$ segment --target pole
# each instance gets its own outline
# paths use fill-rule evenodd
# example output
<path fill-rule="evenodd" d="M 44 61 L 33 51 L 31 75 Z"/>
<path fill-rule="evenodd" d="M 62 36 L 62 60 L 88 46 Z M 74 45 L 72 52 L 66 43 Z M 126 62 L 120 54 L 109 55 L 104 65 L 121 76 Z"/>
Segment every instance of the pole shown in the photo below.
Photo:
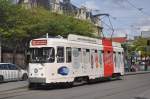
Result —
<path fill-rule="evenodd" d="M 47 32 L 46 35 L 47 40 L 49 37 Z"/>
<path fill-rule="evenodd" d="M 145 54 L 146 52 L 145 57 L 145 71 L 147 71 L 147 45 L 145 48 Z"/>
<path fill-rule="evenodd" d="M 0 36 L 0 63 L 1 61 L 1 34 Z"/>

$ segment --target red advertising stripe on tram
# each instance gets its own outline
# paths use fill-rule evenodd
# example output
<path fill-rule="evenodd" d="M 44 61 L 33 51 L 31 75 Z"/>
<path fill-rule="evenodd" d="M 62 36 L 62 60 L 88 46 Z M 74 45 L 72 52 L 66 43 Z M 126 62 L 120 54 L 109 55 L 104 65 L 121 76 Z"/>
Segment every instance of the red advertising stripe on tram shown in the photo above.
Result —
<path fill-rule="evenodd" d="M 104 77 L 108 77 L 112 76 L 112 75 L 114 71 L 113 58 L 113 52 L 112 41 L 107 39 L 103 39 L 102 42 L 102 43 L 104 47 L 103 48 L 104 52 L 103 55 L 104 69 Z"/>

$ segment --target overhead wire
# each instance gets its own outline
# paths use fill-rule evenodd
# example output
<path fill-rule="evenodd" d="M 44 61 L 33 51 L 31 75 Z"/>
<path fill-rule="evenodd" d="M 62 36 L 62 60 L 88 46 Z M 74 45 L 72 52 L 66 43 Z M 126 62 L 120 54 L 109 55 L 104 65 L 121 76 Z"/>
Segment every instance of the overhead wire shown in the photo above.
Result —
<path fill-rule="evenodd" d="M 109 16 L 108 15 L 109 22 L 111 26 L 112 30 L 111 37 L 111 40 L 114 34 L 114 28 Z"/>
<path fill-rule="evenodd" d="M 111 39 L 113 37 L 115 29 L 114 28 L 110 18 L 114 19 L 112 20 L 117 20 L 117 17 L 115 17 L 111 15 L 109 15 L 108 18 L 109 24 L 111 25 L 109 25 L 103 21 L 101 20 L 106 17 L 107 16 L 105 16 L 101 18 L 98 19 L 101 21 L 107 28 L 108 26 L 108 30 L 109 28 L 112 32 L 111 35 Z M 133 7 L 139 11 L 142 11 L 140 12 L 144 14 L 142 10 L 142 8 L 139 8 L 137 7 L 129 1 L 127 0 L 127 3 L 131 5 Z M 77 5 L 79 4 L 76 3 L 72 0 L 72 4 L 73 3 Z M 105 37 L 103 31 L 102 33 L 103 37 Z M 94 11 L 93 9 L 92 11 Z M 84 5 L 85 5 L 85 4 L 84 3 Z"/>
<path fill-rule="evenodd" d="M 114 30 L 118 30 L 116 29 L 120 30 L 123 29 L 121 30 L 126 30 L 132 28 L 130 27 L 125 27 L 123 28 L 114 28 Z M 111 14 L 110 17 L 111 18 L 116 21 L 117 21 L 117 17 L 113 17 Z M 126 35 L 128 33 L 123 33 Z M 132 35 L 133 38 L 135 35 Z M 124 26 L 126 26 L 125 23 Z"/>
<path fill-rule="evenodd" d="M 117 17 L 115 17 L 109 14 L 108 18 L 109 20 L 110 26 L 103 21 L 101 22 L 104 24 L 108 27 L 110 27 L 108 28 L 112 30 L 111 37 L 112 38 L 114 34 L 115 30 L 120 30 L 120 28 L 114 28 L 110 18 L 111 18 L 116 21 L 117 19 Z M 125 28 L 122 28 L 122 30 L 129 29 L 129 26 L 127 29 L 127 27 L 123 27 Z M 125 33 L 124 33 L 125 35 L 127 34 Z M 125 26 L 126 26 L 126 25 L 125 24 Z"/>
<path fill-rule="evenodd" d="M 129 5 L 136 9 L 141 13 L 146 16 L 149 16 L 150 18 L 150 15 L 147 13 L 143 11 L 143 8 L 139 8 L 134 5 L 133 3 L 128 0 L 125 0 Z M 112 23 L 110 19 L 110 16 L 113 20 L 117 20 L 117 17 L 112 17 L 114 16 L 109 15 L 108 20 L 109 18 L 109 22 L 111 26 L 112 27 L 108 26 L 109 25 L 102 21 L 101 22 L 111 29 L 113 31 L 111 37 L 111 39 L 114 34 L 115 29 L 113 27 Z M 135 35 L 132 35 L 133 38 Z M 128 35 L 129 35 L 129 34 L 128 33 Z M 130 34 L 130 36 L 131 36 L 131 35 Z"/>
<path fill-rule="evenodd" d="M 102 22 L 102 24 L 104 24 L 106 27 L 108 27 L 108 29 L 112 31 L 111 36 L 113 35 L 114 31 L 113 25 L 112 25 L 111 20 L 109 19 L 110 25 L 109 25 L 100 19 L 100 18 L 99 19 Z M 105 37 L 104 33 L 102 33 L 103 37 Z M 111 26 L 110 26 L 111 25 Z"/>
<path fill-rule="evenodd" d="M 150 14 L 147 13 L 143 11 L 143 8 L 136 7 L 131 1 L 127 0 L 125 0 L 130 6 L 136 9 L 142 14 L 146 16 L 150 17 Z M 111 18 L 115 20 L 117 20 L 117 17 L 114 17 L 110 15 Z M 123 17 L 123 19 L 124 19 L 124 18 Z"/>
<path fill-rule="evenodd" d="M 134 5 L 133 3 L 128 0 L 125 0 L 126 2 L 134 8 L 136 9 L 141 13 L 146 16 L 150 16 L 149 14 L 143 11 L 143 8 L 139 8 Z"/>

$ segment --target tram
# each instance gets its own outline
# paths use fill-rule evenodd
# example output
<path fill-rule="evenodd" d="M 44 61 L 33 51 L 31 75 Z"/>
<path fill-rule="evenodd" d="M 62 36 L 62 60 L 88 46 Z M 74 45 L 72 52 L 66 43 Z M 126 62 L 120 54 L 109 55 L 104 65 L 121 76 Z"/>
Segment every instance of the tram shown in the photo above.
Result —
<path fill-rule="evenodd" d="M 31 87 L 36 84 L 36 85 L 41 84 L 45 85 L 50 84 L 62 83 L 71 84 L 76 81 L 78 82 L 82 81 L 86 81 L 89 82 L 96 79 L 112 77 L 119 77 L 124 75 L 124 53 L 123 48 L 122 48 L 120 43 L 112 42 L 111 40 L 105 39 L 101 39 L 103 40 L 87 37 L 71 34 L 69 34 L 67 38 L 58 37 L 56 38 L 48 38 L 50 37 L 34 39 L 30 41 L 30 52 L 29 73 L 29 86 Z"/>

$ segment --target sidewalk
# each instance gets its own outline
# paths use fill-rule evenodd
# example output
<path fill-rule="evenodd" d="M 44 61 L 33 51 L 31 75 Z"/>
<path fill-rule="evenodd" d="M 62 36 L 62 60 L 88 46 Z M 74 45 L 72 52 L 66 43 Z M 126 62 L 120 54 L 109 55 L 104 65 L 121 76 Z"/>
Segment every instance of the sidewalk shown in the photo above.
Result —
<path fill-rule="evenodd" d="M 143 74 L 150 73 L 150 71 L 138 71 L 136 72 L 126 72 L 125 75 L 130 75 Z"/>
<path fill-rule="evenodd" d="M 18 81 L 16 82 L 12 82 L 4 83 L 0 83 L 0 92 L 5 91 L 17 89 L 26 87 L 28 84 L 28 82 L 26 81 Z"/>

